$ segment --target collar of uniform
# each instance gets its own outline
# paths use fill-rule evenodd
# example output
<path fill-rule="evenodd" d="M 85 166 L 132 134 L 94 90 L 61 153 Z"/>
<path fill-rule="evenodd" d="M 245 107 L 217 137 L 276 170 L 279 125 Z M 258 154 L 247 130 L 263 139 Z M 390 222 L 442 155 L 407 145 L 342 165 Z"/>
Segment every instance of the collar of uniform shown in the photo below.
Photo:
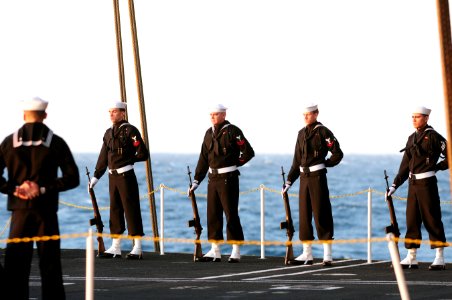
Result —
<path fill-rule="evenodd" d="M 315 121 L 315 122 L 306 126 L 308 130 L 313 130 L 317 125 L 321 125 L 321 123 L 317 121 Z"/>
<path fill-rule="evenodd" d="M 230 122 L 226 120 L 222 123 L 217 125 L 212 126 L 212 132 L 216 135 L 222 131 L 222 130 L 230 125 Z"/>
<path fill-rule="evenodd" d="M 111 129 L 112 131 L 112 133 L 115 137 L 119 132 L 120 130 L 119 129 L 125 125 L 129 123 L 128 122 L 124 120 L 121 121 L 112 125 Z"/>
<path fill-rule="evenodd" d="M 112 125 L 112 128 L 116 129 L 119 128 L 126 123 L 128 122 L 126 120 L 122 120 Z"/>
<path fill-rule="evenodd" d="M 426 130 L 432 128 L 430 129 L 434 129 L 429 125 L 427 123 L 425 126 L 416 130 L 417 135 L 418 134 L 421 134 L 426 131 Z"/>
<path fill-rule="evenodd" d="M 322 126 L 323 126 L 321 122 L 315 121 L 315 122 L 306 126 L 306 135 L 307 137 L 311 137 L 312 133 L 314 132 L 317 127 Z"/>
<path fill-rule="evenodd" d="M 26 123 L 18 130 L 13 134 L 13 147 L 15 148 L 21 146 L 35 146 L 42 145 L 46 147 L 49 147 L 52 140 L 53 134 L 52 130 L 51 130 L 44 124 L 40 122 L 35 122 L 33 123 Z"/>

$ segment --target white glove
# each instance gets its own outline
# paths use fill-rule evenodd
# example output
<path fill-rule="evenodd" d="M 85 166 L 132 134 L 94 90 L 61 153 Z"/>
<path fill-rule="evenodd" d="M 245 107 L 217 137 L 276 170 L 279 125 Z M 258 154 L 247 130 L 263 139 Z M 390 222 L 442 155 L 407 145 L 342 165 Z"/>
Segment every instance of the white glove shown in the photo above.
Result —
<path fill-rule="evenodd" d="M 190 186 L 187 192 L 187 195 L 190 195 L 190 193 L 195 191 L 199 186 L 199 182 L 196 180 L 194 180 L 191 186 L 191 188 Z"/>
<path fill-rule="evenodd" d="M 393 194 L 394 194 L 396 190 L 397 189 L 393 186 L 392 185 L 386 193 L 386 196 L 389 197 Z"/>
<path fill-rule="evenodd" d="M 99 180 L 95 177 L 92 177 L 88 186 L 89 189 L 93 189 L 95 185 L 96 185 Z"/>
<path fill-rule="evenodd" d="M 286 193 L 289 189 L 291 187 L 291 183 L 290 181 L 286 181 L 286 182 L 283 187 L 281 193 L 282 194 Z"/>

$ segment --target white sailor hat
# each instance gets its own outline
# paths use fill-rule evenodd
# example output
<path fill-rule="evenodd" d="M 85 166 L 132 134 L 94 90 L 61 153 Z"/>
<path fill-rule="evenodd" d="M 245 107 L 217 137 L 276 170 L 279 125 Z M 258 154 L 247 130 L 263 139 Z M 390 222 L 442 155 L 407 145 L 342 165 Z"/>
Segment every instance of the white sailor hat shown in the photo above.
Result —
<path fill-rule="evenodd" d="M 304 107 L 303 112 L 304 113 L 312 112 L 318 109 L 318 108 L 317 104 L 311 103 L 308 104 Z"/>
<path fill-rule="evenodd" d="M 430 115 L 431 111 L 431 109 L 429 109 L 423 106 L 419 106 L 414 109 L 413 113 L 416 113 L 426 115 Z"/>
<path fill-rule="evenodd" d="M 22 101 L 23 110 L 26 111 L 45 111 L 48 105 L 48 102 L 38 97 L 33 97 L 33 98 L 26 100 Z"/>
<path fill-rule="evenodd" d="M 125 110 L 127 106 L 127 103 L 125 102 L 117 101 L 112 103 L 110 108 L 114 109 L 115 108 L 119 109 L 123 109 Z"/>
<path fill-rule="evenodd" d="M 221 104 L 217 104 L 212 107 L 210 112 L 226 112 L 227 109 L 228 108 Z"/>

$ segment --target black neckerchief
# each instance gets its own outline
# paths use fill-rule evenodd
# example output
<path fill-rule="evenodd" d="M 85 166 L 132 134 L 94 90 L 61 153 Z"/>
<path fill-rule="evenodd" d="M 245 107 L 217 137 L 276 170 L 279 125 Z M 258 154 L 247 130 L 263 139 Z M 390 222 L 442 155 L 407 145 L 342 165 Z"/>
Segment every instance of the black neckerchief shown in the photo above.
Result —
<path fill-rule="evenodd" d="M 123 120 L 119 122 L 112 125 L 111 130 L 112 128 L 111 135 L 112 133 L 112 138 L 113 138 L 118 135 L 119 131 L 120 133 L 120 129 L 123 125 L 127 124 L 127 121 L 125 120 Z"/>
<path fill-rule="evenodd" d="M 315 133 L 317 128 L 322 125 L 320 122 L 316 121 L 314 123 L 310 124 L 305 127 L 305 133 L 303 138 L 301 142 L 302 155 L 302 159 L 307 153 L 307 140 L 309 140 Z"/>
<path fill-rule="evenodd" d="M 315 131 L 318 125 L 321 125 L 321 123 L 317 121 L 315 121 L 315 122 L 306 126 L 305 140 L 307 140 L 311 138 Z"/>
<path fill-rule="evenodd" d="M 421 153 L 419 145 L 422 141 L 427 133 L 430 131 L 435 130 L 428 124 L 422 128 L 416 130 L 413 136 L 413 138 L 412 145 L 410 145 L 399 151 L 402 152 L 412 149 L 410 148 L 414 148 L 418 156 L 419 155 L 420 157 Z"/>
<path fill-rule="evenodd" d="M 213 150 L 216 156 L 220 154 L 219 150 L 220 148 L 219 141 L 220 136 L 221 138 L 221 133 L 222 129 L 230 125 L 231 124 L 227 121 L 225 121 L 220 124 L 219 124 L 212 126 L 212 134 Z"/>

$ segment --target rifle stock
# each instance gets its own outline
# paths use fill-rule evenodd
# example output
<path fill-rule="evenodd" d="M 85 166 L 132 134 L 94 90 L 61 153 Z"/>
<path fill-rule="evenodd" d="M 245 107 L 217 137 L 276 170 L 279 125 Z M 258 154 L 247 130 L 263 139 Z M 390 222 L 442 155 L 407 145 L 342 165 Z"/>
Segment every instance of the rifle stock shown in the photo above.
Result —
<path fill-rule="evenodd" d="M 288 265 L 290 261 L 294 260 L 292 241 L 294 234 L 295 230 L 293 224 L 289 200 L 287 192 L 282 193 L 282 195 L 283 200 L 285 209 L 286 216 L 286 220 L 285 221 L 280 223 L 280 229 L 286 229 L 286 234 L 288 238 L 287 243 L 286 241 L 286 246 L 285 265 Z M 285 174 L 282 166 L 281 169 L 281 173 L 283 181 L 283 187 L 284 189 L 285 181 Z"/>
<path fill-rule="evenodd" d="M 201 225 L 196 198 L 194 191 L 190 191 L 189 194 L 191 201 L 193 213 L 193 219 L 188 221 L 188 226 L 190 227 L 194 227 L 195 232 L 196 236 L 195 243 L 194 257 L 194 261 L 197 262 L 203 256 L 202 251 L 202 247 L 200 241 L 200 237 L 203 229 Z M 191 174 L 189 166 L 187 166 L 187 168 L 189 179 L 189 188 L 191 188 L 192 184 Z"/>
<path fill-rule="evenodd" d="M 93 189 L 89 187 L 90 188 L 88 188 L 93 208 L 94 214 L 94 218 L 90 219 L 89 224 L 90 222 L 90 226 L 96 225 L 97 232 L 102 235 L 104 225 L 103 224 L 100 212 L 98 206 L 96 197 Z M 98 245 L 98 251 L 97 256 L 102 255 L 105 251 L 105 247 L 104 242 L 102 236 L 98 235 L 97 237 Z M 91 180 L 90 177 L 89 172 L 87 166 L 86 169 L 86 174 L 88 178 L 88 184 L 89 186 Z"/>
<path fill-rule="evenodd" d="M 385 232 L 388 233 L 393 233 L 396 238 L 400 238 L 400 231 L 398 225 L 394 207 L 393 203 L 392 196 L 387 196 L 387 193 L 389 190 L 388 176 L 387 175 L 386 170 L 384 170 L 385 179 L 386 183 L 386 189 L 385 200 L 387 203 L 389 211 L 391 225 L 390 225 L 385 228 Z M 398 245 L 397 241 L 395 245 Z M 397 246 L 397 250 L 398 252 L 398 248 Z"/>

